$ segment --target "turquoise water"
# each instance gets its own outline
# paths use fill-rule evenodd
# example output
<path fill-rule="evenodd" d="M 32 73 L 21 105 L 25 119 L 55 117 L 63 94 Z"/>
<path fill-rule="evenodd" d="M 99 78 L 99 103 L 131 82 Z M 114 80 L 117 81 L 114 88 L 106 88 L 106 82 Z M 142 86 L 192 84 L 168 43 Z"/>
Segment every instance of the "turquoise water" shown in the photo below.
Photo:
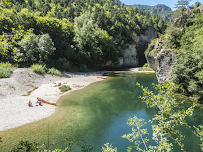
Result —
<path fill-rule="evenodd" d="M 127 124 L 127 120 L 131 117 L 135 116 L 143 118 L 147 121 L 152 118 L 157 111 L 157 109 L 148 109 L 145 104 L 138 98 L 143 92 L 135 85 L 136 81 L 152 90 L 151 83 L 158 83 L 155 74 L 130 74 L 129 76 L 121 75 L 124 77 L 107 78 L 109 79 L 100 82 L 94 83 L 83 89 L 75 91 L 61 97 L 57 103 L 56 112 L 51 116 L 42 120 L 16 128 L 5 131 L 0 133 L 0 137 L 2 137 L 3 143 L 0 143 L 0 149 L 5 152 L 10 150 L 13 147 L 17 145 L 19 141 L 24 140 L 35 141 L 40 144 L 45 143 L 48 149 L 60 148 L 63 149 L 68 146 L 68 142 L 63 139 L 67 138 L 75 142 L 80 141 L 79 145 L 92 145 L 94 142 L 95 151 L 101 151 L 102 146 L 108 142 L 113 144 L 113 146 L 118 148 L 118 151 L 126 151 L 127 147 L 132 144 L 126 139 L 121 138 L 122 135 L 131 132 L 131 128 Z M 201 151 L 198 144 L 200 143 L 198 138 L 194 136 L 190 129 L 184 131 L 187 138 L 185 145 L 189 152 L 196 152 Z M 202 124 L 202 113 L 200 108 L 191 119 L 190 117 L 191 126 L 193 124 L 197 125 Z M 81 151 L 80 146 L 72 144 L 73 151 Z M 146 126 L 151 134 L 151 125 L 149 122 Z M 180 147 L 174 147 L 174 151 L 180 151 Z M 83 139 L 88 142 L 84 144 L 82 141 Z"/>

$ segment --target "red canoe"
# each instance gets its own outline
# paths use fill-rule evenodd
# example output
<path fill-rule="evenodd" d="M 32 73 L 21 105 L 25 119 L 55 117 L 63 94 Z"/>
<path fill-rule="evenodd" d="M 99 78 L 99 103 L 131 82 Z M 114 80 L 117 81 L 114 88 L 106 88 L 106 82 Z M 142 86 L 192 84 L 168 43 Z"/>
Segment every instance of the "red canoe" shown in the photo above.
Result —
<path fill-rule="evenodd" d="M 42 101 L 41 102 L 49 104 L 55 105 L 57 104 L 49 101 L 50 100 L 45 100 L 38 97 L 37 96 L 38 101 Z"/>

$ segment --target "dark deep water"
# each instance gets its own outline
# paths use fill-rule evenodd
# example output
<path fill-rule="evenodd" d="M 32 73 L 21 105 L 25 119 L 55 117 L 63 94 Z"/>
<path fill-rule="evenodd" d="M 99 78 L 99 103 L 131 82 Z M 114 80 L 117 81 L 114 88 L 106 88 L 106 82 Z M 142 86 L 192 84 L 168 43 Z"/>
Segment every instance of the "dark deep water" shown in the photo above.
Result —
<path fill-rule="evenodd" d="M 138 98 L 143 92 L 135 85 L 136 81 L 152 90 L 151 83 L 158 83 L 155 74 L 130 74 L 128 75 L 121 75 L 122 77 L 109 78 L 106 80 L 100 82 L 94 83 L 83 89 L 75 91 L 61 97 L 57 103 L 58 105 L 54 114 L 49 117 L 39 121 L 16 128 L 5 131 L 0 133 L 3 141 L 0 145 L 0 151 L 4 152 L 9 151 L 18 144 L 19 141 L 24 140 L 35 141 L 40 144 L 45 143 L 49 149 L 59 148 L 63 149 L 68 146 L 66 141 L 63 139 L 67 138 L 75 142 L 84 140 L 87 141 L 86 145 L 92 145 L 94 142 L 95 151 L 101 151 L 101 147 L 108 142 L 113 144 L 113 146 L 118 148 L 118 151 L 126 151 L 127 147 L 132 144 L 128 140 L 121 137 L 124 134 L 131 133 L 131 128 L 127 124 L 127 120 L 131 117 L 135 116 L 143 118 L 147 121 L 153 117 L 157 109 L 150 109 Z M 199 144 L 199 138 L 195 137 L 190 129 L 183 130 L 186 135 L 185 146 L 189 152 L 196 152 L 200 151 Z M 190 118 L 191 125 L 195 124 L 196 127 L 199 124 L 203 124 L 201 110 L 199 109 L 192 118 Z M 145 127 L 151 132 L 151 125 L 149 122 Z M 174 147 L 174 151 L 180 151 L 180 147 Z M 73 151 L 81 151 L 77 146 Z"/>

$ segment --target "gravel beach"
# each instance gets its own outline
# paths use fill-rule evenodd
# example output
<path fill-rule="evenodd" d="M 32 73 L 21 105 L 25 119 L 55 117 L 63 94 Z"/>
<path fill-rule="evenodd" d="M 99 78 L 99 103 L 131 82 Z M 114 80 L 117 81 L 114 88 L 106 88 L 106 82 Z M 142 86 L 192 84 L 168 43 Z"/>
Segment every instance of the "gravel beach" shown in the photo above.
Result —
<path fill-rule="evenodd" d="M 47 75 L 42 75 L 34 73 L 31 69 L 19 68 L 14 70 L 10 77 L 11 78 L 4 78 L 0 79 L 0 98 L 1 96 L 0 103 L 0 131 L 2 131 L 36 121 L 44 118 L 49 116 L 54 113 L 55 109 L 54 105 L 47 104 L 43 104 L 43 106 L 39 106 L 36 102 L 37 102 L 37 97 L 51 101 L 56 103 L 60 96 L 64 94 L 79 89 L 83 88 L 91 83 L 103 80 L 103 79 L 97 77 L 92 74 L 101 74 L 105 72 L 103 71 L 91 73 L 66 73 L 61 77 L 45 74 Z M 63 85 L 69 85 L 72 89 L 65 93 L 61 92 L 58 85 L 60 82 L 62 86 Z M 31 101 L 34 107 L 30 107 L 26 104 Z"/>

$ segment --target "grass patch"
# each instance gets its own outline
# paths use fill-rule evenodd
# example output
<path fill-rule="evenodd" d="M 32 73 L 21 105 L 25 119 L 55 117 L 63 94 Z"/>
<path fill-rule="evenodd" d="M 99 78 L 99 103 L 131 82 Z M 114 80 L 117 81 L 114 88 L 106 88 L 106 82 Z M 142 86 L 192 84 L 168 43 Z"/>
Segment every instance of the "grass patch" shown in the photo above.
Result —
<path fill-rule="evenodd" d="M 12 89 L 16 90 L 14 86 L 10 85 L 9 88 Z"/>
<path fill-rule="evenodd" d="M 155 71 L 149 67 L 148 63 L 146 63 L 142 66 L 144 67 L 139 68 L 138 71 Z"/>
<path fill-rule="evenodd" d="M 54 68 L 50 68 L 47 73 L 50 74 L 56 75 L 62 77 L 62 73 L 58 70 Z"/>
<path fill-rule="evenodd" d="M 14 67 L 12 66 L 13 65 L 8 62 L 4 63 L 5 62 L 1 62 L 0 65 L 0 78 L 8 78 L 9 77 L 11 72 L 13 71 Z"/>
<path fill-rule="evenodd" d="M 63 92 L 67 92 L 65 91 L 71 90 L 70 86 L 66 85 L 64 85 L 58 88 Z"/>
<path fill-rule="evenodd" d="M 137 70 L 139 71 L 155 71 L 149 67 L 142 67 Z"/>
<path fill-rule="evenodd" d="M 37 73 L 41 74 L 45 74 L 46 72 L 46 65 L 42 66 L 44 65 L 38 64 L 33 64 L 31 67 L 32 70 Z"/>
<path fill-rule="evenodd" d="M 24 96 L 29 96 L 31 93 L 32 92 L 37 89 L 39 88 L 37 87 L 36 87 L 32 90 L 27 92 L 27 95 L 21 95 Z"/>
<path fill-rule="evenodd" d="M 44 65 L 38 64 L 33 64 L 30 68 L 35 72 L 40 74 L 44 74 L 48 73 L 49 74 L 60 76 L 62 77 L 62 73 L 58 70 L 53 67 L 51 68 L 49 68 L 48 72 L 46 72 L 47 70 L 46 65 L 42 66 Z"/>

